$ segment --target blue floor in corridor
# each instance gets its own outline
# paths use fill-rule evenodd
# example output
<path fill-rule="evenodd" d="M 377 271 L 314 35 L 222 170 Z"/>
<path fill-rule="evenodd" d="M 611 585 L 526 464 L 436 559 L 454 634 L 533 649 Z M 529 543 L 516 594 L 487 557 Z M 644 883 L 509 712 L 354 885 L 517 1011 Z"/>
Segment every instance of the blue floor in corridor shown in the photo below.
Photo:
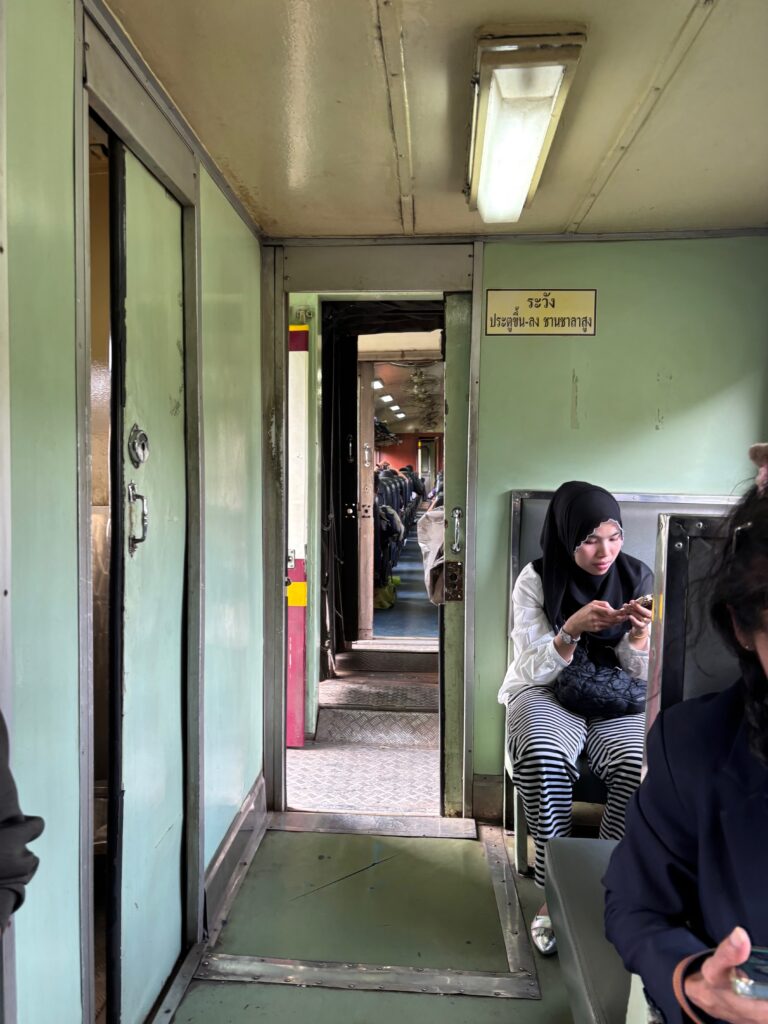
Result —
<path fill-rule="evenodd" d="M 374 637 L 405 637 L 438 638 L 438 608 L 430 602 L 425 588 L 423 562 L 414 524 L 393 574 L 400 577 L 401 583 L 397 588 L 397 601 L 391 609 L 378 609 L 374 611 Z"/>

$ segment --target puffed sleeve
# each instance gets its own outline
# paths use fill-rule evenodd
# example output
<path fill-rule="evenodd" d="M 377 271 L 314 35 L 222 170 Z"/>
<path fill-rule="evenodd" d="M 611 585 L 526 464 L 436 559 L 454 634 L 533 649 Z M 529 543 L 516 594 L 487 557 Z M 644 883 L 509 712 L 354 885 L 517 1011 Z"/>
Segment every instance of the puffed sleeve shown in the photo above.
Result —
<path fill-rule="evenodd" d="M 538 685 L 550 685 L 569 662 L 561 657 L 554 645 L 555 634 L 544 610 L 543 603 L 543 589 L 540 577 L 531 564 L 521 571 L 513 590 L 513 619 L 512 640 L 513 656 L 498 695 L 499 703 L 505 703 L 507 695 L 514 686 L 523 683 Z"/>
<path fill-rule="evenodd" d="M 13 912 L 20 906 L 24 899 L 25 887 L 36 871 L 39 859 L 28 850 L 26 844 L 39 836 L 43 830 L 43 820 L 37 817 L 27 817 L 20 811 L 16 787 L 9 766 L 8 736 L 5 722 L 0 714 L 0 929 L 4 929 Z"/>
<path fill-rule="evenodd" d="M 605 923 L 607 936 L 617 949 L 629 971 L 640 975 L 649 996 L 664 1015 L 667 1024 L 682 1024 L 685 1018 L 673 993 L 672 978 L 675 967 L 682 959 L 708 948 L 687 926 L 691 906 L 697 906 L 697 842 L 691 808 L 681 800 L 668 762 L 662 714 L 648 736 L 648 774 L 629 805 L 625 834 L 614 853 L 603 881 L 606 889 Z"/>

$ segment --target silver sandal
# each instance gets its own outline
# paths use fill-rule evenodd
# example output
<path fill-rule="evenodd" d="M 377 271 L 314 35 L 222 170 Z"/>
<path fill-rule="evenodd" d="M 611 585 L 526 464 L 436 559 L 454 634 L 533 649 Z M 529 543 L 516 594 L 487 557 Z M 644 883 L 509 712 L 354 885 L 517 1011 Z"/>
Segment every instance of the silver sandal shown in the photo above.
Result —
<path fill-rule="evenodd" d="M 555 935 L 550 917 L 546 915 L 536 915 L 533 919 L 530 930 L 532 942 L 539 953 L 544 956 L 551 956 L 557 953 L 557 945 Z"/>

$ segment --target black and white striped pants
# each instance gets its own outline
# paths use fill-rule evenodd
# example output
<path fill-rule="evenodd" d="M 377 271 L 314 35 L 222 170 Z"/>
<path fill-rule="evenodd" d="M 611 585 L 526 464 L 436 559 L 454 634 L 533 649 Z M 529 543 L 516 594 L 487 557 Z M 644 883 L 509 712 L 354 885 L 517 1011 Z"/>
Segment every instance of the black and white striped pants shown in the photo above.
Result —
<path fill-rule="evenodd" d="M 534 686 L 513 695 L 508 704 L 507 719 L 507 744 L 513 766 L 514 781 L 521 793 L 529 831 L 535 842 L 535 880 L 538 886 L 544 886 L 544 847 L 549 838 L 570 836 L 571 827 L 573 782 L 578 778 L 576 761 L 585 748 L 590 769 L 607 785 L 608 797 L 600 828 L 600 838 L 619 839 L 623 835 L 627 803 L 640 781 L 644 736 L 644 714 L 639 714 L 610 719 L 586 719 L 563 708 L 547 686 Z"/>

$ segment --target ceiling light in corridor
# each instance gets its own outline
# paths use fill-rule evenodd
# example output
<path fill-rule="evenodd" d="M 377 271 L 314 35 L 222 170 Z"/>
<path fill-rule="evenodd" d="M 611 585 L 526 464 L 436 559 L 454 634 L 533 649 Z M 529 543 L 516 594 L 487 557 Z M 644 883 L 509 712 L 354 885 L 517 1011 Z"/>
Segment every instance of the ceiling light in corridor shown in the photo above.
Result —
<path fill-rule="evenodd" d="M 493 32 L 479 37 L 473 82 L 474 99 L 467 188 L 470 209 L 477 209 L 485 223 L 516 222 L 535 194 L 577 64 L 586 38 L 582 30 L 534 29 L 503 35 Z"/>

